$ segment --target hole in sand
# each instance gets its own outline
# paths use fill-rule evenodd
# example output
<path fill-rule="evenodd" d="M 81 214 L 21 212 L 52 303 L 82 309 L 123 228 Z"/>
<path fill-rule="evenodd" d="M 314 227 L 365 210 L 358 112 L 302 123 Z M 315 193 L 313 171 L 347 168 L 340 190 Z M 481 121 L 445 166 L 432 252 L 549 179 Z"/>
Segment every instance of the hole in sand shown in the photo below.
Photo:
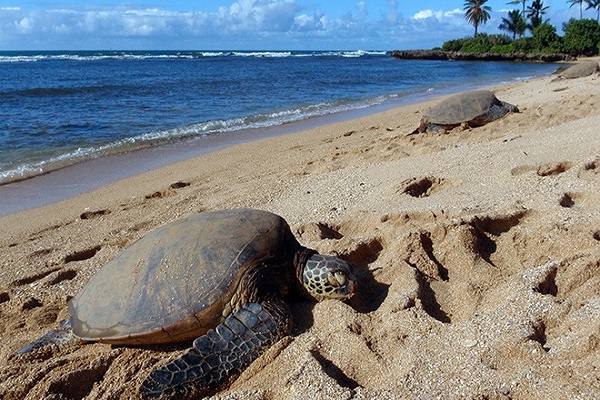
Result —
<path fill-rule="evenodd" d="M 94 257 L 97 252 L 101 249 L 101 246 L 94 246 L 96 247 L 75 252 L 66 256 L 64 260 L 65 264 L 66 263 L 77 261 L 82 261 Z"/>
<path fill-rule="evenodd" d="M 43 305 L 42 301 L 36 298 L 31 297 L 25 301 L 21 307 L 22 311 L 30 310 L 34 308 L 42 307 Z"/>
<path fill-rule="evenodd" d="M 319 223 L 315 224 L 319 230 L 321 239 L 339 239 L 343 238 L 343 235 L 335 228 L 331 226 L 324 223 Z"/>
<path fill-rule="evenodd" d="M 327 359 L 321 354 L 315 350 L 310 350 L 310 353 L 321 366 L 326 374 L 337 382 L 340 386 L 345 388 L 354 389 L 360 386 L 355 380 L 345 374 L 343 370 L 336 365 L 331 361 Z"/>
<path fill-rule="evenodd" d="M 51 274 L 59 270 L 59 268 L 55 268 L 50 270 L 46 271 L 27 277 L 18 280 L 11 283 L 10 286 L 13 287 L 31 284 L 32 283 L 42 279 Z"/>
<path fill-rule="evenodd" d="M 600 241 L 600 230 L 593 232 L 593 238 L 598 241 Z"/>
<path fill-rule="evenodd" d="M 571 195 L 567 193 L 564 193 L 559 202 L 560 206 L 564 207 L 565 208 L 569 208 L 573 207 L 575 203 Z"/>
<path fill-rule="evenodd" d="M 570 162 L 564 161 L 563 162 L 551 163 L 543 165 L 538 168 L 537 173 L 540 176 L 551 176 L 560 174 L 568 170 L 572 165 Z"/>
<path fill-rule="evenodd" d="M 436 265 L 438 272 L 439 277 L 444 281 L 448 281 L 448 269 L 443 266 L 439 261 L 434 254 L 433 249 L 433 242 L 427 234 L 421 233 L 420 236 L 420 243 L 428 258 Z"/>
<path fill-rule="evenodd" d="M 59 398 L 82 399 L 88 396 L 93 388 L 95 382 L 100 381 L 108 369 L 108 365 L 102 365 L 95 369 L 86 369 L 73 371 L 61 376 L 56 380 L 50 383 L 48 390 L 49 393 L 53 394 Z"/>
<path fill-rule="evenodd" d="M 416 266 L 409 263 L 417 272 L 416 276 L 419 289 L 418 297 L 421 301 L 424 311 L 433 318 L 443 323 L 452 323 L 450 318 L 437 301 L 435 293 L 426 277 Z"/>
<path fill-rule="evenodd" d="M 108 210 L 104 209 L 104 210 L 91 211 L 87 211 L 81 214 L 80 217 L 83 220 L 96 218 L 105 215 L 110 214 L 110 210 Z"/>
<path fill-rule="evenodd" d="M 474 239 L 477 251 L 482 258 L 491 265 L 495 265 L 491 260 L 491 255 L 495 253 L 497 249 L 497 245 L 495 241 L 488 236 L 485 232 L 481 230 L 474 226 Z"/>
<path fill-rule="evenodd" d="M 548 273 L 541 282 L 534 287 L 533 290 L 539 293 L 544 295 L 548 295 L 557 296 L 558 290 L 558 286 L 557 288 L 556 281 L 557 269 L 553 268 L 548 271 Z"/>
<path fill-rule="evenodd" d="M 183 188 L 191 185 L 189 184 L 191 183 L 180 181 L 173 183 L 170 186 L 170 188 L 175 189 Z"/>
<path fill-rule="evenodd" d="M 443 180 L 433 177 L 425 177 L 423 178 L 418 178 L 412 179 L 403 183 L 405 186 L 401 193 L 405 193 L 413 197 L 420 198 L 429 196 L 432 192 Z"/>
<path fill-rule="evenodd" d="M 533 324 L 532 329 L 533 327 L 533 332 L 528 338 L 528 339 L 533 340 L 539 343 L 546 352 L 547 352 L 551 349 L 548 347 L 546 347 L 547 338 L 546 335 L 546 328 L 544 323 L 542 322 L 537 322 Z"/>
<path fill-rule="evenodd" d="M 380 238 L 373 238 L 359 242 L 355 249 L 347 253 L 341 254 L 342 257 L 354 265 L 359 268 L 367 268 L 367 266 L 377 260 L 378 257 L 383 248 Z"/>
<path fill-rule="evenodd" d="M 10 296 L 8 292 L 0 292 L 0 304 L 3 303 L 10 301 Z"/>
<path fill-rule="evenodd" d="M 514 227 L 519 224 L 527 212 L 524 210 L 509 214 L 489 216 L 477 216 L 472 220 L 472 225 L 485 232 L 498 236 L 503 233 L 507 232 Z"/>
<path fill-rule="evenodd" d="M 168 196 L 170 192 L 166 191 L 157 191 L 155 192 L 145 196 L 145 200 L 146 199 L 163 198 Z"/>
<path fill-rule="evenodd" d="M 595 160 L 590 162 L 589 162 L 584 165 L 584 170 L 589 171 L 597 170 L 599 166 L 599 162 Z"/>
<path fill-rule="evenodd" d="M 54 285 L 66 280 L 71 280 L 75 278 L 77 274 L 78 273 L 74 270 L 67 270 L 59 273 L 50 283 L 50 285 Z"/>

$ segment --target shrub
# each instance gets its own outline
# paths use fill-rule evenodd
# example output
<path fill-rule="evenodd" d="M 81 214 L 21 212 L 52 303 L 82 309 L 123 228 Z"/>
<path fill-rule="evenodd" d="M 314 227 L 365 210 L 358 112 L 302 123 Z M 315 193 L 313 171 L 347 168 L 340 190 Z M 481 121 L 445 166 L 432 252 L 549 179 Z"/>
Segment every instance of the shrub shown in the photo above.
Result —
<path fill-rule="evenodd" d="M 514 44 L 505 44 L 501 45 L 495 45 L 491 47 L 489 51 L 490 53 L 499 54 L 507 54 L 516 52 L 516 48 Z"/>
<path fill-rule="evenodd" d="M 445 42 L 442 49 L 449 51 L 459 51 L 469 53 L 483 53 L 490 52 L 491 48 L 495 46 L 503 46 L 511 43 L 511 39 L 505 35 L 490 35 L 483 33 L 473 37 L 453 40 Z"/>
<path fill-rule="evenodd" d="M 572 55 L 594 55 L 598 54 L 598 45 L 600 42 L 600 26 L 597 21 L 590 19 L 583 19 L 579 20 L 571 19 L 568 23 L 564 24 L 563 29 L 565 33 L 563 40 L 563 50 Z"/>
<path fill-rule="evenodd" d="M 549 53 L 556 53 L 562 51 L 562 39 L 556 32 L 556 28 L 548 23 L 543 23 L 533 29 L 532 35 L 532 45 L 536 52 Z"/>
<path fill-rule="evenodd" d="M 515 51 L 521 53 L 531 53 L 536 51 L 535 47 L 534 47 L 532 38 L 530 37 L 523 37 L 513 41 L 513 45 L 515 46 Z"/>
<path fill-rule="evenodd" d="M 463 46 L 466 39 L 453 39 L 455 40 L 450 40 L 445 42 L 442 47 L 443 50 L 448 51 L 459 51 L 462 47 Z"/>

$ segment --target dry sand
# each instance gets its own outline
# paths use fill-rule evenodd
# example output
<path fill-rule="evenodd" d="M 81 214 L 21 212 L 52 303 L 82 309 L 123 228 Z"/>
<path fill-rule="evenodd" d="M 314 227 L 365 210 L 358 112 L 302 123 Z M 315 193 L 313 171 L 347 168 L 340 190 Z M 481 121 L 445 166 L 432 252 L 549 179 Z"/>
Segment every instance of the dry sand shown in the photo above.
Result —
<path fill-rule="evenodd" d="M 408 134 L 418 126 L 422 112 L 439 99 L 291 135 L 240 145 L 132 177 L 62 202 L 0 218 L 0 399 L 134 399 L 141 382 L 152 369 L 177 356 L 188 345 L 130 349 L 102 344 L 54 348 L 16 357 L 15 350 L 67 319 L 66 303 L 98 269 L 130 243 L 163 223 L 201 211 L 249 206 L 273 211 L 286 218 L 302 244 L 352 260 L 362 272 L 359 294 L 348 303 L 327 301 L 313 305 L 294 304 L 295 333 L 272 348 L 216 399 L 430 399 L 434 398 L 513 399 L 583 399 L 600 398 L 600 82 L 598 75 L 572 80 L 539 79 L 493 88 L 499 99 L 518 105 L 521 111 L 477 129 L 458 129 L 446 135 Z"/>

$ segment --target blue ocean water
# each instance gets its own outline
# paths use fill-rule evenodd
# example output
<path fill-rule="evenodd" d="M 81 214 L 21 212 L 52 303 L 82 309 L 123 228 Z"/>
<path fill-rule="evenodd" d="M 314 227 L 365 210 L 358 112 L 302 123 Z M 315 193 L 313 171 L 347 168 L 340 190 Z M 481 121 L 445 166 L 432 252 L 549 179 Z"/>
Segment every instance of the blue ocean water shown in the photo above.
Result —
<path fill-rule="evenodd" d="M 398 61 L 385 52 L 352 51 L 310 52 L 116 52 L 85 52 L 0 52 L 0 184 L 23 179 L 91 158 L 210 135 L 216 132 L 239 131 L 242 135 L 245 128 L 273 126 L 322 115 L 384 104 L 419 94 L 440 94 L 475 87 L 546 75 L 556 69 L 555 65 L 484 62 Z"/>

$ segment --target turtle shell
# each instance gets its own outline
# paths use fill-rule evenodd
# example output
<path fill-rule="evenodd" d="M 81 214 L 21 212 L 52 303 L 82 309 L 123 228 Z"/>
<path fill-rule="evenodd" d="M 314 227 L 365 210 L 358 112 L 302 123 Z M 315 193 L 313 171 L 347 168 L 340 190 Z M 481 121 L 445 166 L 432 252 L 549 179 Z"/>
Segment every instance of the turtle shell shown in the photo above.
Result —
<path fill-rule="evenodd" d="M 447 126 L 458 125 L 464 122 L 469 122 L 474 126 L 481 125 L 504 116 L 506 113 L 517 110 L 515 106 L 499 101 L 492 92 L 485 90 L 478 90 L 455 95 L 441 102 L 436 106 L 430 109 L 426 114 L 429 123 L 442 126 Z"/>
<path fill-rule="evenodd" d="M 199 214 L 161 226 L 137 241 L 100 269 L 87 284 L 69 303 L 73 333 L 84 340 L 123 344 L 148 344 L 173 342 L 197 338 L 222 321 L 225 308 L 234 292 L 241 276 L 249 266 L 265 262 L 271 268 L 291 268 L 293 256 L 299 245 L 284 219 L 272 213 L 256 210 L 230 210 Z M 269 279 L 268 273 L 260 278 Z"/>

